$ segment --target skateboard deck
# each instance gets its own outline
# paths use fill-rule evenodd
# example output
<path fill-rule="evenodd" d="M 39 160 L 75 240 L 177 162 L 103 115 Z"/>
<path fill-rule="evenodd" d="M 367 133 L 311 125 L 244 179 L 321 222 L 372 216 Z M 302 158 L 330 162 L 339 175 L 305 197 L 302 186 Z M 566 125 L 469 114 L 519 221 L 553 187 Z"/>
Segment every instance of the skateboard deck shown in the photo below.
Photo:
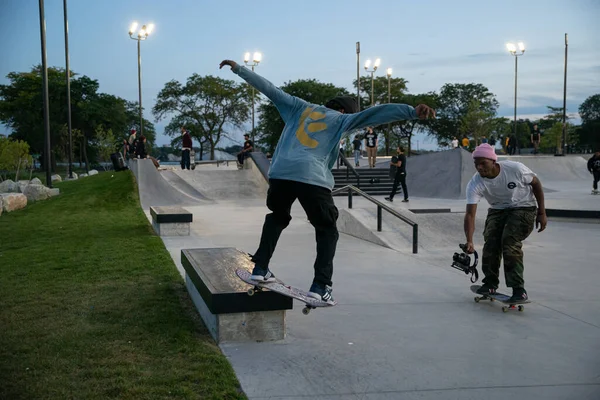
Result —
<path fill-rule="evenodd" d="M 337 302 L 329 303 L 310 297 L 306 291 L 285 284 L 280 280 L 278 279 L 274 282 L 265 283 L 252 280 L 250 272 L 244 269 L 236 269 L 236 275 L 243 281 L 253 286 L 253 288 L 248 289 L 247 293 L 251 296 L 263 289 L 267 289 L 298 300 L 306 304 L 306 305 L 302 311 L 304 315 L 309 314 L 310 310 L 319 307 L 331 307 L 337 304 Z"/>
<path fill-rule="evenodd" d="M 479 295 L 482 297 L 475 297 L 474 301 L 478 303 L 482 300 L 499 301 L 507 306 L 502 306 L 502 311 L 506 312 L 510 310 L 517 310 L 521 312 L 525 310 L 523 304 L 531 303 L 530 299 L 516 302 L 509 302 L 511 296 L 498 292 L 492 295 L 488 294 L 484 295 Z M 477 294 L 476 292 L 482 285 L 471 285 L 470 288 L 472 292 Z"/>

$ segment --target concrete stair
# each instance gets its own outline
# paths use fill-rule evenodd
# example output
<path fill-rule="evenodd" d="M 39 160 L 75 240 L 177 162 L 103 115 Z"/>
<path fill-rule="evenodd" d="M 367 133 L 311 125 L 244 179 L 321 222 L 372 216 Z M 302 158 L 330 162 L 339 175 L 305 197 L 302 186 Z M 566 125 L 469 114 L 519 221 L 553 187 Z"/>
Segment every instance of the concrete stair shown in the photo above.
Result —
<path fill-rule="evenodd" d="M 373 168 L 371 169 L 365 168 L 356 169 L 360 177 L 360 189 L 370 195 L 389 195 L 393 186 L 393 181 L 389 179 L 389 168 Z M 345 167 L 341 167 L 338 169 L 333 169 L 332 171 L 335 181 L 334 190 L 350 184 L 351 185 L 357 186 L 357 177 L 350 171 L 347 178 L 346 176 L 347 172 Z M 347 195 L 347 192 L 335 194 L 338 196 L 343 196 Z"/>

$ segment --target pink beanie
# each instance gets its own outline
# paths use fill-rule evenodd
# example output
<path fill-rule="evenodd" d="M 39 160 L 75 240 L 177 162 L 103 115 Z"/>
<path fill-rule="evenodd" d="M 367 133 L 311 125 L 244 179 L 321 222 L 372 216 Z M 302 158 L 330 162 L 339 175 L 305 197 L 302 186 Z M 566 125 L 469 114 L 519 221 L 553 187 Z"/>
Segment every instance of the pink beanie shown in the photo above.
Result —
<path fill-rule="evenodd" d="M 485 158 L 490 159 L 495 161 L 497 160 L 497 156 L 493 147 L 486 143 L 484 143 L 478 146 L 477 146 L 472 155 L 474 159 L 475 158 Z"/>

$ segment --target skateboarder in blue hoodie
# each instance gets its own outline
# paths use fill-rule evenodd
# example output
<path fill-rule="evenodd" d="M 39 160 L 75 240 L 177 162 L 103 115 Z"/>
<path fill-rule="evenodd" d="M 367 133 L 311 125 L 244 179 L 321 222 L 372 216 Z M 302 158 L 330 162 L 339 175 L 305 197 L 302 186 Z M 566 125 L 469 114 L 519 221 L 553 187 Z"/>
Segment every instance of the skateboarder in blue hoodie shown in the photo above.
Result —
<path fill-rule="evenodd" d="M 339 143 L 344 133 L 353 130 L 403 120 L 424 119 L 435 116 L 435 111 L 426 105 L 419 105 L 415 108 L 404 104 L 388 104 L 375 106 L 358 113 L 354 97 L 342 96 L 331 99 L 324 106 L 310 103 L 286 93 L 264 78 L 231 60 L 223 60 L 219 67 L 230 66 L 231 70 L 271 100 L 279 111 L 285 125 L 273 156 L 269 172 L 269 187 L 265 204 L 272 212 L 266 215 L 258 249 L 252 257 L 255 266 L 252 272 L 252 279 L 263 282 L 275 281 L 275 276 L 269 269 L 269 263 L 281 234 L 291 221 L 291 208 L 296 199 L 300 202 L 316 232 L 317 254 L 314 266 L 314 279 L 308 293 L 315 299 L 333 303 L 332 290 L 333 260 L 339 235 L 336 226 L 338 214 L 332 195 L 334 180 L 331 171 L 339 154 Z"/>

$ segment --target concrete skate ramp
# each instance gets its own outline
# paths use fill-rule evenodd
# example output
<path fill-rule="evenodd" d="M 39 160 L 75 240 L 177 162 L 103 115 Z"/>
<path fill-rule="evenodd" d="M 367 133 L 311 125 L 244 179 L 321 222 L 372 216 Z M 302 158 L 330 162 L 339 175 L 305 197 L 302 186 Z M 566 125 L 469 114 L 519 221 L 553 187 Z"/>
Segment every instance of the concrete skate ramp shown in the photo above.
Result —
<path fill-rule="evenodd" d="M 406 167 L 407 171 L 407 184 L 409 197 L 446 198 L 449 199 L 462 199 L 466 197 L 465 192 L 466 186 L 473 175 L 476 172 L 472 161 L 471 154 L 463 149 L 456 149 L 425 154 L 408 158 Z M 377 168 L 389 168 L 389 159 L 376 163 Z"/>
<path fill-rule="evenodd" d="M 198 198 L 193 198 L 176 189 L 167 182 L 149 159 L 130 160 L 129 165 L 135 176 L 137 181 L 140 199 L 143 209 L 148 209 L 152 206 L 192 206 L 201 204 L 208 201 Z"/>
<path fill-rule="evenodd" d="M 545 189 L 550 189 L 556 191 L 561 191 L 568 190 L 576 186 L 591 187 L 592 178 L 587 169 L 587 159 L 581 156 L 576 155 L 560 157 L 540 155 L 538 156 L 515 156 L 511 157 L 503 156 L 499 156 L 498 160 L 510 160 L 520 162 L 527 166 L 539 177 Z"/>
<path fill-rule="evenodd" d="M 190 197 L 194 199 L 201 200 L 206 200 L 206 201 L 210 200 L 201 193 L 195 189 L 172 170 L 164 170 L 160 171 L 160 175 L 175 189 Z"/>
<path fill-rule="evenodd" d="M 368 208 L 357 208 L 343 210 L 338 221 L 338 228 L 340 232 L 380 245 L 404 252 L 412 252 L 412 227 L 384 211 L 382 217 L 382 232 L 376 232 L 376 208 L 370 207 Z M 425 214 L 416 214 L 406 210 L 399 209 L 395 210 L 418 224 L 418 238 L 419 254 L 424 250 L 429 252 L 442 250 L 449 251 L 458 251 L 458 245 L 465 242 L 463 225 L 464 219 L 464 212 Z M 480 249 L 483 244 L 482 235 L 485 223 L 486 213 L 478 213 L 476 217 L 476 233 L 474 239 L 475 243 Z"/>
<path fill-rule="evenodd" d="M 195 190 L 203 194 L 206 198 L 214 200 L 234 200 L 254 198 L 266 198 L 267 182 L 254 170 L 250 169 L 236 170 L 230 169 L 214 170 L 197 168 L 192 171 L 172 171 Z"/>

